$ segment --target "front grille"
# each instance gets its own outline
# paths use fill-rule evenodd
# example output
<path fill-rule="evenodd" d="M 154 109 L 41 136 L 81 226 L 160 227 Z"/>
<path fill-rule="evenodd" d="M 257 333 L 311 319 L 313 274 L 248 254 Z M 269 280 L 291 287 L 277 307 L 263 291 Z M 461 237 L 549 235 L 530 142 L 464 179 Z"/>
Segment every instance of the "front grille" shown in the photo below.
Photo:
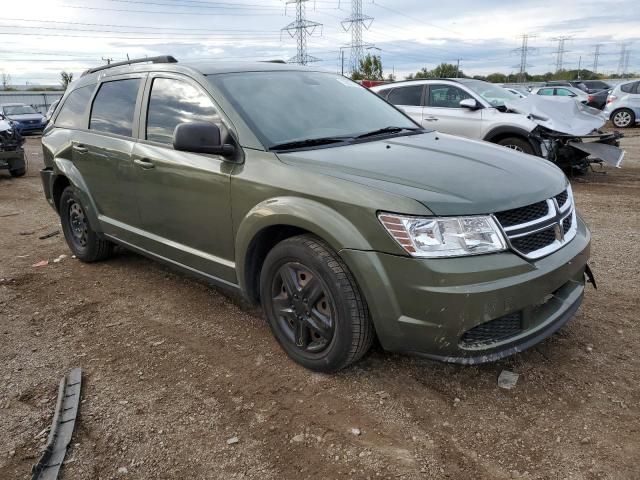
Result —
<path fill-rule="evenodd" d="M 500 223 L 506 234 L 511 247 L 520 254 L 531 259 L 536 259 L 553 252 L 572 239 L 576 233 L 576 226 L 573 221 L 574 213 L 573 199 L 569 188 L 549 199 L 523 207 L 496 213 L 495 217 Z"/>
<path fill-rule="evenodd" d="M 551 244 L 555 241 L 555 234 L 554 227 L 511 240 L 512 246 L 517 250 L 526 255 L 532 252 L 543 248 Z"/>
<path fill-rule="evenodd" d="M 558 204 L 558 206 L 562 208 L 565 204 L 568 198 L 568 191 L 566 190 L 561 193 L 560 194 L 555 196 L 555 198 Z"/>
<path fill-rule="evenodd" d="M 541 201 L 527 206 L 505 211 L 499 212 L 495 214 L 496 217 L 503 227 L 507 227 L 527 223 L 542 218 L 548 214 L 548 205 L 546 201 Z"/>
<path fill-rule="evenodd" d="M 490 345 L 516 335 L 522 331 L 522 316 L 521 312 L 515 312 L 476 326 L 465 332 L 460 339 L 459 344 L 461 348 L 476 348 Z"/>

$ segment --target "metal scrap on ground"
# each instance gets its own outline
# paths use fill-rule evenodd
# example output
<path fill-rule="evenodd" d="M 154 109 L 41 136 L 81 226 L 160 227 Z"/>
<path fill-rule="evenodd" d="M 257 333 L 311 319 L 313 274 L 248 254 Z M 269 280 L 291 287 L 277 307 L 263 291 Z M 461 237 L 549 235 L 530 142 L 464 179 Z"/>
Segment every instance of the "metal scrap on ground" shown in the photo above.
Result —
<path fill-rule="evenodd" d="M 54 417 L 44 453 L 40 459 L 34 466 L 32 470 L 32 480 L 55 480 L 66 455 L 66 451 L 72 437 L 79 408 L 81 388 L 81 368 L 74 368 L 67 376 L 63 377 L 60 383 Z"/>

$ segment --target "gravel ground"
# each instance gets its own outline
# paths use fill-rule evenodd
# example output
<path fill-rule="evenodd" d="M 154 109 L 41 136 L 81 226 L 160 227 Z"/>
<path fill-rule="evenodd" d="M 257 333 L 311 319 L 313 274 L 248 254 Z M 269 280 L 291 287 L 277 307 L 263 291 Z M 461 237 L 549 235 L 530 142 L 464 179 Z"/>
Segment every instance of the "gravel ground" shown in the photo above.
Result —
<path fill-rule="evenodd" d="M 30 138 L 26 146 L 31 168 L 26 178 L 14 179 L 0 173 L 0 427 L 0 479 L 26 479 L 41 450 L 53 412 L 59 379 L 75 365 L 85 370 L 81 412 L 61 479 L 341 479 L 392 478 L 415 479 L 640 479 L 640 336 L 637 326 L 640 277 L 640 129 L 634 129 L 622 142 L 628 153 L 623 169 L 608 168 L 573 180 L 577 204 L 593 232 L 592 265 L 600 289 L 588 289 L 584 303 L 574 320 L 562 331 L 531 350 L 495 364 L 476 367 L 459 367 L 375 351 L 354 367 L 332 376 L 311 373 L 292 363 L 279 348 L 258 311 L 216 289 L 173 272 L 142 257 L 124 251 L 108 262 L 86 265 L 69 257 L 53 263 L 60 254 L 70 255 L 61 234 L 41 241 L 38 236 L 59 229 L 58 219 L 43 198 L 38 171 L 43 162 L 38 138 Z M 499 389 L 496 378 L 504 368 L 521 374 L 515 389 Z M 39 269 L 31 266 L 44 258 L 52 263 Z"/>

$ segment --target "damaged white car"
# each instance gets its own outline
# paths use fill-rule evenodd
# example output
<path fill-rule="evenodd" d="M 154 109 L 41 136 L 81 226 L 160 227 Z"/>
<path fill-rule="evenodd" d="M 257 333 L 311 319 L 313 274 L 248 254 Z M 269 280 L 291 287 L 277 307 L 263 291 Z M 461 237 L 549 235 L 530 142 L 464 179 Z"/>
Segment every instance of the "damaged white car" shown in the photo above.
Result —
<path fill-rule="evenodd" d="M 4 169 L 8 170 L 12 177 L 17 177 L 24 176 L 26 172 L 26 167 L 25 156 L 23 148 L 24 139 L 20 134 L 11 121 L 0 115 L 0 170 Z"/>
<path fill-rule="evenodd" d="M 592 163 L 606 162 L 619 167 L 625 154 L 619 147 L 620 132 L 606 133 L 600 130 L 607 120 L 601 111 L 583 105 L 571 98 L 550 100 L 534 94 L 522 99 L 505 89 L 490 83 L 473 79 L 441 79 L 435 80 L 414 80 L 377 86 L 370 89 L 400 108 L 425 128 L 432 128 L 441 132 L 492 142 L 527 153 L 545 158 L 564 168 L 583 171 Z"/>

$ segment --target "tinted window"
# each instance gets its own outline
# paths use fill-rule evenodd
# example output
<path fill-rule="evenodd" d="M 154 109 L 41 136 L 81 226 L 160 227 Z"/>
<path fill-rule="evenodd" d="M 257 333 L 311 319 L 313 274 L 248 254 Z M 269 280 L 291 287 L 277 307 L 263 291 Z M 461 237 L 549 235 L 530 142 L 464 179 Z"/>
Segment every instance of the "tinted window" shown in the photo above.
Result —
<path fill-rule="evenodd" d="M 640 84 L 640 82 L 630 82 L 632 83 L 622 84 L 620 88 L 622 92 L 629 93 L 635 93 L 637 92 L 637 88 Z"/>
<path fill-rule="evenodd" d="M 193 86 L 185 82 L 173 79 L 157 78 L 153 81 L 149 102 L 146 131 L 146 139 L 166 143 L 172 143 L 174 129 L 178 124 L 192 122 L 205 121 L 220 124 L 220 118 L 210 98 Z"/>
<path fill-rule="evenodd" d="M 90 122 L 90 129 L 110 133 L 128 136 L 133 136 L 132 128 L 140 79 L 128 79 L 107 82 L 103 83 L 93 103 Z"/>
<path fill-rule="evenodd" d="M 414 86 L 410 86 L 393 89 L 388 96 L 388 101 L 394 105 L 415 106 L 421 106 L 422 99 L 423 85 L 416 85 Z"/>
<path fill-rule="evenodd" d="M 473 98 L 467 93 L 458 87 L 447 85 L 430 85 L 429 100 L 429 106 L 433 107 L 452 108 L 460 108 L 459 102 L 464 99 Z"/>
<path fill-rule="evenodd" d="M 556 95 L 559 96 L 575 96 L 575 94 L 569 90 L 562 88 L 557 88 L 556 91 Z"/>
<path fill-rule="evenodd" d="M 611 88 L 608 84 L 602 81 L 595 81 L 591 80 L 593 81 L 586 81 L 582 82 L 589 88 L 594 89 L 607 89 Z"/>
<path fill-rule="evenodd" d="M 73 129 L 82 128 L 86 128 L 86 124 L 84 121 L 84 115 L 94 89 L 95 85 L 91 85 L 76 89 L 70 93 L 65 101 L 55 121 L 55 125 L 60 127 Z"/>
<path fill-rule="evenodd" d="M 544 89 L 540 89 L 537 93 L 539 95 L 553 95 L 553 88 L 542 88 Z"/>

